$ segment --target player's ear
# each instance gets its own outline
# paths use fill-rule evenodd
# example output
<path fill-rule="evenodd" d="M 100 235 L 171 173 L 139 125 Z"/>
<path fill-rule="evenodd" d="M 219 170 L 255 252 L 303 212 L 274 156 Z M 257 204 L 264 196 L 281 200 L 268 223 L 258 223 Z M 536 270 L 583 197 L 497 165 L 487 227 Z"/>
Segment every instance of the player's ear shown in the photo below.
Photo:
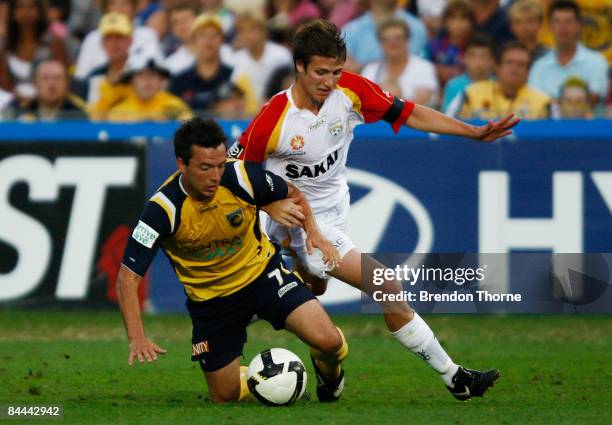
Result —
<path fill-rule="evenodd" d="M 304 73 L 306 68 L 306 67 L 302 61 L 296 61 L 295 63 L 296 71 L 299 73 Z"/>
<path fill-rule="evenodd" d="M 178 157 L 177 156 L 176 161 L 178 170 L 182 173 L 185 173 L 185 169 L 187 165 L 185 163 L 182 158 Z"/>

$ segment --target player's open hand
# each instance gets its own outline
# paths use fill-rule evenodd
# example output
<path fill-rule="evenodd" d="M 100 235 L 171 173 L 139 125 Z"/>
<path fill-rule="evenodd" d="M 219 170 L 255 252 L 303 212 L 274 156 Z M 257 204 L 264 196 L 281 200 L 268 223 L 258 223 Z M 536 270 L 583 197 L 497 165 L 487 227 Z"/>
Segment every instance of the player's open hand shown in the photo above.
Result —
<path fill-rule="evenodd" d="M 508 114 L 507 116 L 497 121 L 490 120 L 487 124 L 475 128 L 475 139 L 485 142 L 491 142 L 503 137 L 510 135 L 512 132 L 511 128 L 517 125 L 521 120 L 513 114 Z"/>
<path fill-rule="evenodd" d="M 166 350 L 161 348 L 156 344 L 149 339 L 145 337 L 141 338 L 135 339 L 130 342 L 129 347 L 129 357 L 128 362 L 130 366 L 132 366 L 136 357 L 141 364 L 145 362 L 145 359 L 149 363 L 154 362 L 157 358 L 157 354 L 166 354 Z"/>
<path fill-rule="evenodd" d="M 310 256 L 313 252 L 314 248 L 317 248 L 322 251 L 324 263 L 333 270 L 335 267 L 339 266 L 341 262 L 341 258 L 340 254 L 334 245 L 333 245 L 317 230 L 309 233 L 307 237 L 306 242 L 307 251 Z"/>
<path fill-rule="evenodd" d="M 303 221 L 305 218 L 301 206 L 297 204 L 298 200 L 294 198 L 287 198 L 269 204 L 263 207 L 262 210 L 269 214 L 272 219 L 283 226 L 292 227 L 301 226 Z"/>

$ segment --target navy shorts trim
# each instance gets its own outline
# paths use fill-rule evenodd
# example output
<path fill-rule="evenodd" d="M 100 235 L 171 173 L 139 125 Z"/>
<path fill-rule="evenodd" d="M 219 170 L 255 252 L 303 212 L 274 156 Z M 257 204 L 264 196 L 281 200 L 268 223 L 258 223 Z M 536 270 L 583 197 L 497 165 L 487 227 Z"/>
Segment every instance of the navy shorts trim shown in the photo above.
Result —
<path fill-rule="evenodd" d="M 193 323 L 192 342 L 192 361 L 199 361 L 203 371 L 214 371 L 222 368 L 243 354 L 243 347 L 247 339 L 247 327 L 254 315 L 269 322 L 277 330 L 285 328 L 286 319 L 292 311 L 306 302 L 316 298 L 304 285 L 300 278 L 294 273 L 287 270 L 281 260 L 280 254 L 276 253 L 270 260 L 264 272 L 256 279 L 245 287 L 230 295 L 196 303 L 190 299 L 185 302 Z"/>

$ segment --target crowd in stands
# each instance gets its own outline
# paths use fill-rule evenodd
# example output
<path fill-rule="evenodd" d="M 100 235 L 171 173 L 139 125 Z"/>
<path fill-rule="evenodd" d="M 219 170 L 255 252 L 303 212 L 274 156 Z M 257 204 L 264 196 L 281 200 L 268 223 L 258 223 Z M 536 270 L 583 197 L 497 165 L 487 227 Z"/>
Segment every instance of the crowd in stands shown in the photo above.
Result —
<path fill-rule="evenodd" d="M 612 118 L 611 68 L 612 60 L 612 1 L 601 0 L 159 0 L 5 0 L 0 2 L 0 109 L 2 119 L 22 121 L 80 119 L 115 121 L 162 121 L 188 118 L 195 115 L 248 120 L 272 95 L 291 86 L 294 76 L 291 46 L 292 35 L 303 21 L 320 18 L 334 22 L 344 32 L 348 55 L 344 70 L 362 74 L 393 94 L 435 108 L 462 119 L 492 119 L 513 111 L 524 119 L 569 119 Z"/>

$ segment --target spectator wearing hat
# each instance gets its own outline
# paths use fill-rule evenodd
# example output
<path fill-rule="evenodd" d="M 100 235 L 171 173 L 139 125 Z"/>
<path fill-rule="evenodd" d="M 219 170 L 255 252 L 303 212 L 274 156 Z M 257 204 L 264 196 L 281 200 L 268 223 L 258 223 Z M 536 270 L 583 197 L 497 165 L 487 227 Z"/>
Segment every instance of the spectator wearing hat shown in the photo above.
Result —
<path fill-rule="evenodd" d="M 92 71 L 104 65 L 109 59 L 103 47 L 103 36 L 99 29 L 89 32 L 83 42 L 76 62 L 76 66 L 74 76 L 78 79 L 83 79 L 90 75 Z M 133 41 L 130 46 L 130 54 L 137 53 L 142 55 L 163 57 L 157 34 L 153 29 L 143 26 L 138 26 L 133 31 L 132 37 Z M 101 5 L 102 9 L 105 14 L 114 13 L 121 13 L 127 16 L 130 23 L 136 14 L 137 8 L 137 0 L 102 0 Z"/>
<path fill-rule="evenodd" d="M 183 72 L 172 77 L 170 81 L 170 92 L 179 97 L 195 111 L 206 111 L 210 109 L 211 103 L 217 92 L 230 84 L 233 69 L 221 61 L 220 51 L 223 40 L 223 32 L 221 20 L 216 15 L 202 14 L 194 22 L 191 34 L 193 48 L 196 58 L 195 63 Z"/>
<path fill-rule="evenodd" d="M 69 92 L 69 77 L 64 63 L 55 59 L 46 59 L 37 64 L 34 71 L 34 84 L 36 91 L 36 97 L 21 102 L 15 101 L 8 107 L 6 118 L 27 121 L 53 121 L 69 119 L 86 119 L 85 102 Z"/>
<path fill-rule="evenodd" d="M 481 81 L 470 84 L 462 95 L 456 97 L 447 110 L 448 115 L 457 116 L 462 119 L 474 119 L 489 120 L 505 116 L 509 113 L 514 113 L 518 116 L 525 119 L 542 119 L 549 118 L 551 114 L 551 98 L 544 93 L 529 86 L 527 82 L 530 60 L 530 53 L 526 46 L 516 41 L 505 43 L 500 49 L 496 68 L 497 80 L 489 80 Z"/>
<path fill-rule="evenodd" d="M 241 88 L 231 83 L 229 86 L 225 86 L 222 90 L 218 91 L 212 101 L 212 115 L 217 118 L 229 120 L 243 120 L 249 117 L 246 110 L 247 104 L 245 93 Z"/>
<path fill-rule="evenodd" d="M 193 114 L 189 107 L 179 98 L 162 89 L 170 74 L 168 70 L 157 58 L 136 57 L 128 62 L 127 70 L 122 78 L 131 84 L 132 89 L 126 98 L 110 109 L 107 117 L 108 121 L 122 122 L 141 121 L 154 121 L 183 120 L 191 118 Z"/>
<path fill-rule="evenodd" d="M 588 84 L 579 78 L 574 77 L 569 79 L 563 84 L 559 98 L 558 105 L 558 112 L 559 118 L 566 119 L 589 119 L 593 118 L 592 98 L 589 89 Z"/>
<path fill-rule="evenodd" d="M 193 41 L 191 36 L 193 25 L 198 15 L 197 9 L 190 0 L 182 0 L 173 4 L 168 13 L 169 17 L 171 36 L 177 43 L 172 52 L 166 57 L 166 65 L 172 76 L 179 74 L 194 65 L 195 59 Z M 220 51 L 221 61 L 226 64 L 231 64 L 233 60 L 234 51 L 228 44 L 222 44 Z"/>
<path fill-rule="evenodd" d="M 268 34 L 264 17 L 253 14 L 242 14 L 237 17 L 236 23 L 237 37 L 240 43 L 244 47 L 235 53 L 233 65 L 234 69 L 232 80 L 242 86 L 250 86 L 254 94 L 254 98 L 248 107 L 248 112 L 254 115 L 266 100 L 265 90 L 272 74 L 277 68 L 285 66 L 292 65 L 293 61 L 291 53 L 287 48 L 267 39 Z"/>
<path fill-rule="evenodd" d="M 132 41 L 132 24 L 126 15 L 118 13 L 109 13 L 101 18 L 99 25 L 99 33 L 101 34 L 104 51 L 108 59 L 107 63 L 93 70 L 86 80 L 88 109 L 91 118 L 95 120 L 103 120 L 111 107 L 122 100 L 129 94 L 130 86 L 121 80 L 128 60 L 130 48 Z"/>
<path fill-rule="evenodd" d="M 529 81 L 530 85 L 543 91 L 553 98 L 557 98 L 561 92 L 561 88 L 567 79 L 571 77 L 578 77 L 588 83 L 594 104 L 605 99 L 608 92 L 608 65 L 603 55 L 584 46 L 579 41 L 581 26 L 581 12 L 579 7 L 575 2 L 567 0 L 557 0 L 551 4 L 548 14 L 549 25 L 555 40 L 555 47 L 535 62 L 530 72 Z"/>
<path fill-rule="evenodd" d="M 206 14 L 213 15 L 219 18 L 222 28 L 224 34 L 233 34 L 235 21 L 235 17 L 233 11 L 229 8 L 225 6 L 224 0 L 198 0 L 201 7 L 200 12 Z"/>

